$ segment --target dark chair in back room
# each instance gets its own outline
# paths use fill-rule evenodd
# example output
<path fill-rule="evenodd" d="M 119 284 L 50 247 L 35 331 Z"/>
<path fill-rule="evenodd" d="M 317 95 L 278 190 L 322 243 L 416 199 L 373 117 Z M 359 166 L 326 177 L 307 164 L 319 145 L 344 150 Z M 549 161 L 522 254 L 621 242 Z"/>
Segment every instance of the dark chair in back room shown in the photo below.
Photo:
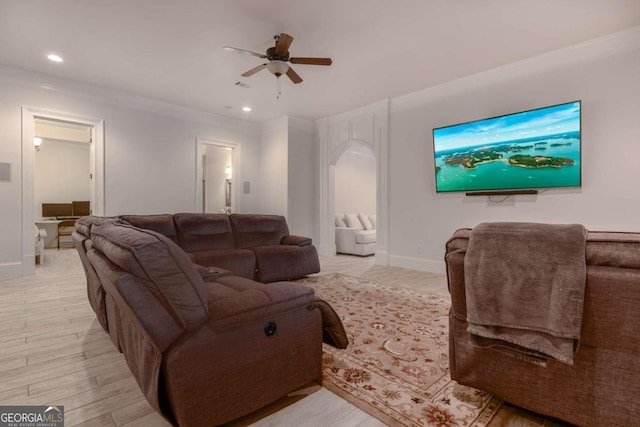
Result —
<path fill-rule="evenodd" d="M 74 230 L 75 220 L 63 220 L 58 224 L 57 241 L 57 248 L 59 249 L 62 247 L 75 247 L 71 236 Z"/>

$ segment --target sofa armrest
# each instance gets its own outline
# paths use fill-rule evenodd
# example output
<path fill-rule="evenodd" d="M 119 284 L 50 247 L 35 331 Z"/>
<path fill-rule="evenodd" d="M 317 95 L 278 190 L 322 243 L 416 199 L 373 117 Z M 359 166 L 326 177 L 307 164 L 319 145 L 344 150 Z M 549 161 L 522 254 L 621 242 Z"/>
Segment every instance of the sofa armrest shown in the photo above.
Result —
<path fill-rule="evenodd" d="M 305 246 L 313 244 L 312 243 L 312 239 L 308 237 L 292 235 L 290 235 L 283 237 L 281 241 L 281 244 L 286 245 Z"/>
<path fill-rule="evenodd" d="M 342 253 L 356 253 L 356 234 L 362 230 L 357 228 L 343 227 L 335 227 L 335 243 L 337 252 Z"/>
<path fill-rule="evenodd" d="M 345 237 L 346 238 L 353 238 L 355 241 L 355 236 L 358 232 L 363 230 L 361 228 L 347 227 L 335 227 L 336 235 L 336 236 L 340 235 Z"/>

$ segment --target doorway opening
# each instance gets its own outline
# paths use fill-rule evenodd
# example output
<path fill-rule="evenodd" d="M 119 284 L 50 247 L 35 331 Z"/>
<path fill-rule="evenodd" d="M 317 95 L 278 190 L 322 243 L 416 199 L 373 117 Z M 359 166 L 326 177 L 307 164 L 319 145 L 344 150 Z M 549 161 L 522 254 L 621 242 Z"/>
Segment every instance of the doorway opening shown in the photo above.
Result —
<path fill-rule="evenodd" d="M 335 244 L 337 253 L 362 256 L 374 255 L 377 246 L 376 231 L 376 216 L 377 166 L 375 154 L 367 144 L 350 144 L 340 155 L 332 166 L 335 221 Z"/>
<path fill-rule="evenodd" d="M 235 183 L 239 182 L 239 152 L 240 148 L 239 144 L 211 141 L 198 138 L 197 144 L 196 175 L 196 212 L 207 213 L 219 213 L 230 214 L 238 211 Z"/>
<path fill-rule="evenodd" d="M 22 111 L 22 222 L 22 275 L 34 274 L 37 256 L 41 263 L 46 262 L 43 250 L 45 245 L 58 247 L 58 223 L 85 215 L 104 215 L 104 124 L 102 120 L 71 114 L 24 107 Z"/>
<path fill-rule="evenodd" d="M 66 225 L 60 221 L 71 222 L 77 217 L 91 214 L 91 188 L 90 147 L 93 130 L 93 126 L 51 119 L 36 117 L 35 121 L 34 202 L 34 215 L 44 249 L 72 247 L 69 236 L 62 237 L 67 231 L 61 232 L 60 227 Z M 36 264 L 44 263 L 44 254 L 36 252 Z"/>

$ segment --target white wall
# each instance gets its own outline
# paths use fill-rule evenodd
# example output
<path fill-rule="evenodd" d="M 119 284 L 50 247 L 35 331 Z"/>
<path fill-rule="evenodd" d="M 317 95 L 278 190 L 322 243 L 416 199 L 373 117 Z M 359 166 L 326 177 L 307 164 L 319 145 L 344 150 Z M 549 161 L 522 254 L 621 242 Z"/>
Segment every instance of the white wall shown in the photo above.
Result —
<path fill-rule="evenodd" d="M 318 198 L 318 166 L 317 159 L 318 151 L 315 142 L 315 127 L 313 122 L 293 117 L 288 117 L 288 195 L 287 222 L 291 234 L 311 237 L 316 243 L 317 239 L 316 233 Z"/>
<path fill-rule="evenodd" d="M 34 173 L 34 216 L 39 219 L 42 213 L 42 203 L 70 203 L 74 201 L 90 200 L 90 181 L 89 177 L 90 169 L 90 153 L 89 144 L 57 140 L 43 139 L 40 150 L 35 152 Z"/>
<path fill-rule="evenodd" d="M 390 111 L 390 192 L 391 196 L 390 231 L 391 264 L 413 268 L 444 271 L 443 255 L 446 241 L 457 228 L 472 227 L 483 221 L 530 221 L 554 223 L 581 223 L 591 230 L 640 231 L 638 216 L 640 209 L 640 174 L 637 164 L 640 153 L 640 50 L 636 40 L 635 50 L 620 52 L 605 39 L 593 45 L 565 50 L 436 88 L 392 100 Z M 549 190 L 536 196 L 513 196 L 501 203 L 495 203 L 484 197 L 465 197 L 464 193 L 435 194 L 432 140 L 432 128 L 565 102 L 582 99 L 582 188 Z"/>
<path fill-rule="evenodd" d="M 263 124 L 260 140 L 260 178 L 258 187 L 260 205 L 258 213 L 281 215 L 286 217 L 290 233 L 309 237 L 316 240 L 317 185 L 317 147 L 315 143 L 315 128 L 313 122 L 290 116 L 273 120 Z"/>
<path fill-rule="evenodd" d="M 0 66 L 0 161 L 11 163 L 11 181 L 0 184 L 0 277 L 13 276 L 21 273 L 22 248 L 21 151 L 21 108 L 25 106 L 103 119 L 105 124 L 105 215 L 188 212 L 195 210 L 196 150 L 196 138 L 233 142 L 242 145 L 243 180 L 258 182 L 258 149 L 259 127 L 253 123 L 225 118 L 90 86 Z M 257 198 L 238 192 L 238 207 L 245 212 L 254 212 L 258 210 Z M 23 218 L 27 225 L 36 218 Z"/>
<path fill-rule="evenodd" d="M 335 213 L 353 213 L 376 214 L 376 159 L 374 154 L 369 150 L 363 147 L 353 147 L 344 152 L 336 162 L 334 179 L 335 185 Z"/>
<path fill-rule="evenodd" d="M 265 122 L 260 139 L 260 161 L 259 180 L 251 191 L 258 191 L 259 197 L 259 213 L 287 216 L 288 200 L 288 130 L 287 117 Z"/>

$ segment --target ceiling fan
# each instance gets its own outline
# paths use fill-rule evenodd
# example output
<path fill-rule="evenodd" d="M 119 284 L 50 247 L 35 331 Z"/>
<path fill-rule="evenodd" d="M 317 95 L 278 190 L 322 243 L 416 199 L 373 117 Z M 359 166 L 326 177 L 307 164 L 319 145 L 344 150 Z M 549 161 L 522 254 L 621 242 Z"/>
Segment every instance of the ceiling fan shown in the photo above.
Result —
<path fill-rule="evenodd" d="M 243 77 L 249 77 L 266 68 L 279 79 L 282 74 L 286 74 L 292 82 L 296 84 L 300 83 L 304 80 L 291 68 L 289 64 L 320 65 L 328 66 L 332 64 L 331 58 L 290 57 L 289 48 L 294 38 L 284 32 L 274 36 L 275 42 L 275 46 L 267 49 L 266 54 L 262 54 L 246 50 L 228 46 L 224 46 L 223 49 L 242 53 L 259 57 L 270 61 L 260 65 L 249 70 L 242 74 Z"/>

